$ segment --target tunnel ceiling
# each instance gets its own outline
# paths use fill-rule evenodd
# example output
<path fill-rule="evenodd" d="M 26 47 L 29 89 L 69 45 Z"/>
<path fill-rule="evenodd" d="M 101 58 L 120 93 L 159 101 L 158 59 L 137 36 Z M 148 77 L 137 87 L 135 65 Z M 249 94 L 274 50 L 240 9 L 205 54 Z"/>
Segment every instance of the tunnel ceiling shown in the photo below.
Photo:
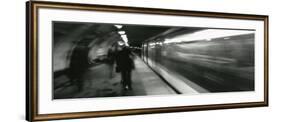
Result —
<path fill-rule="evenodd" d="M 90 38 L 94 39 L 95 38 L 99 38 L 101 39 L 106 37 L 111 34 L 111 32 L 115 31 L 117 34 L 117 29 L 114 25 L 110 24 L 102 24 L 90 23 L 72 22 L 53 22 L 53 27 L 54 43 L 58 43 L 58 41 L 62 41 L 62 40 L 66 41 L 73 40 L 71 41 L 76 41 L 83 38 Z"/>
<path fill-rule="evenodd" d="M 147 39 L 156 35 L 162 33 L 167 30 L 171 28 L 167 27 L 155 26 L 142 26 L 130 25 L 126 25 L 124 26 L 123 26 L 122 30 L 126 31 L 126 34 L 129 41 L 129 44 L 132 46 L 141 46 L 142 42 Z M 61 37 L 66 36 L 82 27 L 82 26 L 89 25 L 89 23 L 84 23 L 66 22 L 55 22 L 54 25 L 55 26 L 54 33 L 54 37 L 58 38 Z M 86 30 L 94 32 L 96 28 L 97 29 L 97 26 L 96 26 L 91 29 Z M 98 26 L 98 27 L 99 28 L 104 28 L 109 24 L 104 24 L 104 26 Z M 98 29 L 99 30 L 107 30 L 105 29 Z M 82 33 L 79 35 L 81 36 L 84 34 Z"/>
<path fill-rule="evenodd" d="M 122 30 L 126 31 L 126 34 L 129 41 L 129 44 L 132 46 L 141 46 L 142 42 L 147 39 L 163 32 L 171 28 L 167 27 L 151 26 L 138 26 L 130 25 L 128 26 L 123 26 Z"/>
<path fill-rule="evenodd" d="M 81 37 L 87 35 L 93 35 L 100 36 L 104 35 L 104 36 L 113 31 L 117 31 L 118 29 L 113 25 L 115 24 L 105 24 L 91 23 L 71 22 L 55 22 L 53 23 L 54 29 L 54 35 L 55 39 L 54 40 L 56 44 L 60 37 L 72 36 L 76 35 L 78 37 L 76 38 Z M 169 30 L 173 30 L 176 29 L 181 30 L 183 29 L 173 27 L 157 26 L 137 25 L 123 25 L 123 26 L 120 31 L 125 31 L 129 42 L 128 43 L 132 46 L 136 46 L 140 47 L 143 42 L 144 41 L 159 34 L 165 34 L 174 35 L 173 33 L 169 33 L 168 29 Z M 184 29 L 183 33 L 188 33 L 193 32 L 197 30 L 199 30 L 199 28 L 193 28 L 189 27 Z M 173 31 L 178 33 L 180 33 L 177 31 Z"/>
<path fill-rule="evenodd" d="M 54 32 L 54 37 L 58 38 L 66 35 L 72 32 L 78 28 L 84 25 L 85 24 L 80 23 L 76 23 L 62 22 L 53 22 Z"/>

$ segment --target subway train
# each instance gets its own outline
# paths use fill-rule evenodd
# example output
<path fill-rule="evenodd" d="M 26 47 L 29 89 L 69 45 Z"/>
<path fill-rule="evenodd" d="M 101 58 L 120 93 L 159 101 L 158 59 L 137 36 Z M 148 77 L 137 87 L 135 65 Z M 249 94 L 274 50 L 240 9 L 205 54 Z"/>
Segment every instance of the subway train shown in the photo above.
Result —
<path fill-rule="evenodd" d="M 250 91 L 254 91 L 254 52 L 255 30 L 244 30 L 222 29 L 189 28 L 172 28 L 162 33 L 150 38 L 143 42 L 142 47 L 142 59 L 158 74 L 169 82 L 176 82 L 179 78 L 187 85 L 192 87 L 199 92 L 227 92 Z M 182 84 L 171 83 L 172 87 L 178 88 L 176 87 L 182 87 Z M 171 81 L 171 77 L 175 79 Z"/>

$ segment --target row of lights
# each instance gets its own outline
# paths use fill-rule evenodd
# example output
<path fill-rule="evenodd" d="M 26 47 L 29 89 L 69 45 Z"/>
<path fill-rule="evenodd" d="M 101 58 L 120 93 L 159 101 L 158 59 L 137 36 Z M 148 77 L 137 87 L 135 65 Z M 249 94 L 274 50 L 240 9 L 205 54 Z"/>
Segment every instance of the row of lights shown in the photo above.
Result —
<path fill-rule="evenodd" d="M 127 37 L 126 32 L 121 30 L 123 26 L 124 25 L 115 25 L 116 28 L 119 29 L 118 33 L 119 33 L 121 37 L 124 42 L 125 45 L 128 46 L 129 46 L 128 42 L 128 38 Z M 123 45 L 123 43 L 119 42 L 119 45 Z"/>
<path fill-rule="evenodd" d="M 163 42 L 154 42 L 153 44 L 153 42 L 148 45 L 152 46 L 159 45 L 163 45 Z"/>

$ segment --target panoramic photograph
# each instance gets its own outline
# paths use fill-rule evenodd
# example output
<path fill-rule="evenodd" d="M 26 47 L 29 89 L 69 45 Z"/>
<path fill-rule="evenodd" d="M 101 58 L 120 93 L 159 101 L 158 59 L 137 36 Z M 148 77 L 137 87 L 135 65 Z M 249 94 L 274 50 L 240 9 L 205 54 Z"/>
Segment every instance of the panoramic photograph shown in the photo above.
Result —
<path fill-rule="evenodd" d="M 97 98 L 161 95 L 188 95 L 210 93 L 235 92 L 255 91 L 255 83 L 254 74 L 255 68 L 255 29 L 249 29 L 213 28 L 194 27 L 141 25 L 137 25 L 113 23 L 94 23 L 78 22 L 52 21 L 52 71 L 53 99 Z"/>

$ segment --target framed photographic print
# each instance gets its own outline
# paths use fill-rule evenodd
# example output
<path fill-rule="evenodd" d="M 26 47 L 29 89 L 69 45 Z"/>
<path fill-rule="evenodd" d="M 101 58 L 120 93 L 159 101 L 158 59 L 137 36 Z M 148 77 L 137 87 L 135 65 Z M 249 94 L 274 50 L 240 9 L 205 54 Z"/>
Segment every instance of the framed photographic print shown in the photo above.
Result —
<path fill-rule="evenodd" d="M 157 113 L 204 110 L 268 106 L 268 15 L 257 15 L 225 13 L 144 8 L 98 5 L 78 3 L 49 2 L 45 1 L 31 1 L 27 4 L 27 41 L 26 45 L 27 57 L 27 78 L 26 119 L 32 121 L 83 118 Z"/>

